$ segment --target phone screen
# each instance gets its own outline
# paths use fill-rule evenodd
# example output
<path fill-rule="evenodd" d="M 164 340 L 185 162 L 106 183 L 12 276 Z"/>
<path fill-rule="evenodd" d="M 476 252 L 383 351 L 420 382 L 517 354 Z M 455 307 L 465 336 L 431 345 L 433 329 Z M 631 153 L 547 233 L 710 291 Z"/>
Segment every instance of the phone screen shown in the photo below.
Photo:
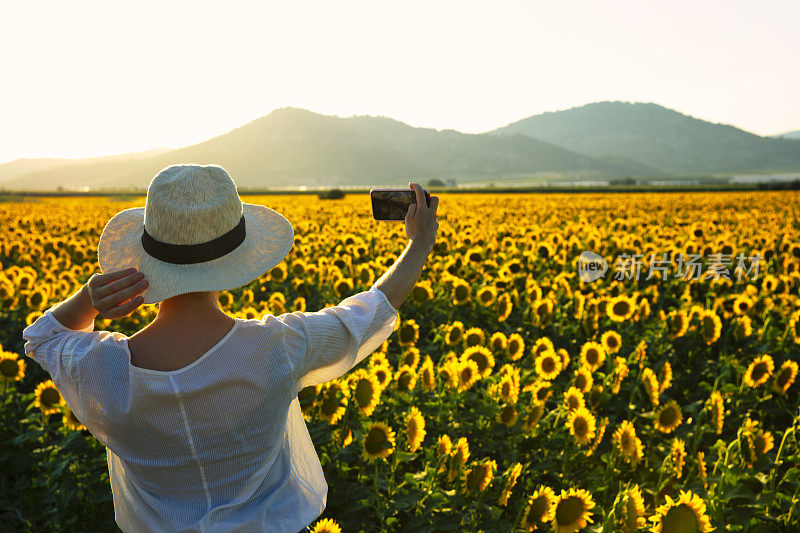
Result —
<path fill-rule="evenodd" d="M 404 220 L 409 207 L 412 203 L 416 203 L 416 194 L 412 189 L 406 190 L 372 190 L 371 193 L 373 215 L 376 220 Z M 426 203 L 430 206 L 430 196 L 428 191 L 425 191 Z"/>

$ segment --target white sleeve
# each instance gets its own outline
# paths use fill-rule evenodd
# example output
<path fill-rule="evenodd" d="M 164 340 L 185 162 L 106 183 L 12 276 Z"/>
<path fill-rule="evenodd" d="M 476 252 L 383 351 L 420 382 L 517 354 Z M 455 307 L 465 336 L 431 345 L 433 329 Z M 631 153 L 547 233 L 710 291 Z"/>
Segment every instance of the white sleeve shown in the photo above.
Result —
<path fill-rule="evenodd" d="M 399 318 L 399 314 L 382 291 L 374 287 L 349 297 L 336 306 L 325 308 L 317 312 L 298 312 L 286 313 L 275 318 L 284 325 L 284 338 L 287 348 L 287 354 L 297 392 L 308 386 L 319 384 L 335 379 L 345 374 L 375 350 L 391 335 Z"/>
<path fill-rule="evenodd" d="M 53 315 L 50 308 L 45 313 L 24 329 L 22 335 L 26 342 L 24 346 L 25 354 L 38 363 L 48 373 L 67 404 L 79 420 L 83 415 L 80 390 L 82 377 L 80 371 L 82 358 L 95 344 L 108 335 L 105 331 L 94 331 L 94 323 L 81 330 L 73 330 L 62 325 Z"/>

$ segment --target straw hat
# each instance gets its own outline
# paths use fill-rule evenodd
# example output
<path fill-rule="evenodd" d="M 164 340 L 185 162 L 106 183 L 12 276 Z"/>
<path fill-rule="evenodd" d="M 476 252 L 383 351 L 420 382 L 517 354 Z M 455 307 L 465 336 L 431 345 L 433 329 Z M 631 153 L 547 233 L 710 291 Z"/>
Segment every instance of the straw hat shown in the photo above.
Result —
<path fill-rule="evenodd" d="M 189 292 L 232 289 L 246 284 L 270 270 L 282 260 L 292 247 L 294 235 L 291 223 L 280 214 L 266 207 L 242 202 L 232 178 L 221 166 L 182 164 L 168 167 L 160 171 L 149 183 L 145 207 L 127 209 L 116 214 L 105 226 L 98 244 L 98 262 L 104 273 L 135 267 L 145 275 L 149 285 L 143 294 L 144 304 L 156 303 L 172 296 Z"/>

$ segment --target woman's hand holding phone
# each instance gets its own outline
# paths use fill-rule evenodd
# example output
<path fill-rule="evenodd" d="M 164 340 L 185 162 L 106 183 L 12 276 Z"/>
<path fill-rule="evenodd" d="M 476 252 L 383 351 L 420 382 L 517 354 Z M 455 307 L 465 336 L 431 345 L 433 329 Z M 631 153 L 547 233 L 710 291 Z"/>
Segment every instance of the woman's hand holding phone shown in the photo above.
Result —
<path fill-rule="evenodd" d="M 408 186 L 415 192 L 416 198 L 416 203 L 411 204 L 405 217 L 405 221 L 406 235 L 412 243 L 419 243 L 427 248 L 428 254 L 432 249 L 436 241 L 438 226 L 439 226 L 436 213 L 439 201 L 439 198 L 435 196 L 430 196 L 430 207 L 427 205 L 424 192 L 419 183 L 411 182 Z"/>

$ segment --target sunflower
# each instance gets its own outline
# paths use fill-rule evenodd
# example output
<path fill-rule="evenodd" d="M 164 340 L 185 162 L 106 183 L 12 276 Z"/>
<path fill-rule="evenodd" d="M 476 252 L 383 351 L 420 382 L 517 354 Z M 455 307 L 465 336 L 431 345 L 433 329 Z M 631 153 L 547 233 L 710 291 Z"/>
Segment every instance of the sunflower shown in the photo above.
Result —
<path fill-rule="evenodd" d="M 593 379 L 591 369 L 586 366 L 582 366 L 574 372 L 573 386 L 585 394 L 591 390 L 593 383 Z"/>
<path fill-rule="evenodd" d="M 669 333 L 672 338 L 677 338 L 685 335 L 688 330 L 690 321 L 686 314 L 686 312 L 682 310 L 672 310 L 667 317 L 667 328 Z"/>
<path fill-rule="evenodd" d="M 585 401 L 583 393 L 578 388 L 574 387 L 570 387 L 564 395 L 564 400 L 565 406 L 569 412 L 581 408 L 585 408 Z"/>
<path fill-rule="evenodd" d="M 686 456 L 685 443 L 682 439 L 675 438 L 671 445 L 670 452 L 670 456 L 673 468 L 673 473 L 676 478 L 681 478 L 684 462 Z"/>
<path fill-rule="evenodd" d="M 452 303 L 458 306 L 465 305 L 469 303 L 471 296 L 471 289 L 469 283 L 462 279 L 458 278 L 453 282 L 452 297 Z"/>
<path fill-rule="evenodd" d="M 644 500 L 638 484 L 634 484 L 630 489 L 626 490 L 620 499 L 623 507 L 621 518 L 619 522 L 622 533 L 634 533 L 646 526 Z"/>
<path fill-rule="evenodd" d="M 0 347 L 0 380 L 7 381 L 20 381 L 24 378 L 26 369 L 26 362 L 22 359 L 20 359 L 16 353 L 3 351 Z"/>
<path fill-rule="evenodd" d="M 503 322 L 507 320 L 511 313 L 513 309 L 513 303 L 510 295 L 505 293 L 498 297 L 496 308 L 498 322 Z"/>
<path fill-rule="evenodd" d="M 476 294 L 476 298 L 479 304 L 483 307 L 491 307 L 495 303 L 497 296 L 497 289 L 493 286 L 486 286 L 479 289 Z"/>
<path fill-rule="evenodd" d="M 301 410 L 304 415 L 308 415 L 317 405 L 316 403 L 320 392 L 322 388 L 322 384 L 318 384 L 316 385 L 304 387 L 297 395 Z"/>
<path fill-rule="evenodd" d="M 370 416 L 379 403 L 382 390 L 380 383 L 374 374 L 370 373 L 364 369 L 359 369 L 352 374 L 351 382 L 354 388 L 353 397 L 360 413 L 366 416 Z"/>
<path fill-rule="evenodd" d="M 738 342 L 752 334 L 752 322 L 749 316 L 744 315 L 736 318 L 733 322 L 733 336 Z"/>
<path fill-rule="evenodd" d="M 678 499 L 674 500 L 667 494 L 666 499 L 666 504 L 658 507 L 655 514 L 648 519 L 654 523 L 651 532 L 656 533 L 679 533 L 689 531 L 695 531 L 699 533 L 708 533 L 714 529 L 709 522 L 709 518 L 706 514 L 706 504 L 701 498 L 690 491 L 681 490 Z"/>
<path fill-rule="evenodd" d="M 548 522 L 554 519 L 555 509 L 555 505 L 557 498 L 554 492 L 551 488 L 540 485 L 528 499 L 521 520 L 520 527 L 528 531 L 536 531 L 540 524 Z"/>
<path fill-rule="evenodd" d="M 43 287 L 39 287 L 28 294 L 26 301 L 27 307 L 32 310 L 40 310 L 45 307 L 50 296 L 49 289 L 44 286 Z"/>
<path fill-rule="evenodd" d="M 601 342 L 607 354 L 615 354 L 620 350 L 621 346 L 621 336 L 617 332 L 613 331 L 606 331 L 601 337 Z"/>
<path fill-rule="evenodd" d="M 651 312 L 651 306 L 649 300 L 643 296 L 640 301 L 635 312 L 634 317 L 634 321 L 640 321 L 650 316 Z"/>
<path fill-rule="evenodd" d="M 513 376 L 509 374 L 502 376 L 497 387 L 497 393 L 502 400 L 509 403 L 515 403 L 518 401 L 519 389 L 519 384 L 515 380 Z"/>
<path fill-rule="evenodd" d="M 519 360 L 523 356 L 525 349 L 525 344 L 523 339 L 521 335 L 517 333 L 512 333 L 508 338 L 507 349 L 508 357 L 513 361 Z"/>
<path fill-rule="evenodd" d="M 539 327 L 543 328 L 551 323 L 555 304 L 554 300 L 550 298 L 543 298 L 533 302 L 533 311 L 534 323 Z"/>
<path fill-rule="evenodd" d="M 636 303 L 634 298 L 630 298 L 624 295 L 620 295 L 611 299 L 606 306 L 606 312 L 611 320 L 617 322 L 622 322 L 627 320 L 632 317 L 636 309 Z"/>
<path fill-rule="evenodd" d="M 660 387 L 656 375 L 649 367 L 645 367 L 642 372 L 642 381 L 645 387 L 645 389 L 651 401 L 654 406 L 659 404 Z"/>
<path fill-rule="evenodd" d="M 636 434 L 634 426 L 631 422 L 626 420 L 620 423 L 612 438 L 618 450 L 626 463 L 636 466 L 643 458 L 643 446 L 641 441 Z"/>
<path fill-rule="evenodd" d="M 788 389 L 794 382 L 798 373 L 798 364 L 794 361 L 790 360 L 786 360 L 775 374 L 773 384 L 773 390 L 783 395 L 785 395 Z"/>
<path fill-rule="evenodd" d="M 702 315 L 701 320 L 702 327 L 701 331 L 706 344 L 712 344 L 720 338 L 722 325 L 720 317 L 715 312 L 707 309 Z"/>
<path fill-rule="evenodd" d="M 36 319 L 37 319 L 44 314 L 42 311 L 32 311 L 26 315 L 25 321 L 26 325 L 30 325 L 34 323 Z"/>
<path fill-rule="evenodd" d="M 793 338 L 794 343 L 800 344 L 800 311 L 796 311 L 792 316 L 789 323 L 789 328 Z"/>
<path fill-rule="evenodd" d="M 447 345 L 452 346 L 459 344 L 463 341 L 464 331 L 464 324 L 460 321 L 455 321 L 448 326 L 445 335 L 445 341 Z"/>
<path fill-rule="evenodd" d="M 337 278 L 334 282 L 334 289 L 338 296 L 342 298 L 351 293 L 354 289 L 354 284 L 353 280 L 348 277 L 341 276 Z"/>
<path fill-rule="evenodd" d="M 436 449 L 436 457 L 440 458 L 444 456 L 448 456 L 450 454 L 452 447 L 452 442 L 450 438 L 447 434 L 441 434 L 437 440 Z"/>
<path fill-rule="evenodd" d="M 585 408 L 579 408 L 569 413 L 566 425 L 569 428 L 570 434 L 574 436 L 576 441 L 580 445 L 586 445 L 594 438 L 596 429 L 596 420 L 593 414 Z"/>
<path fill-rule="evenodd" d="M 537 356 L 547 351 L 554 351 L 555 348 L 553 342 L 547 337 L 541 337 L 533 344 L 532 351 L 532 355 Z"/>
<path fill-rule="evenodd" d="M 464 333 L 464 342 L 466 347 L 468 348 L 476 346 L 481 346 L 485 344 L 485 333 L 481 328 L 477 327 L 473 327 L 468 329 Z"/>
<path fill-rule="evenodd" d="M 552 395 L 552 387 L 550 381 L 541 380 L 537 380 L 523 388 L 523 392 L 532 392 L 532 398 L 534 402 L 543 403 Z"/>
<path fill-rule="evenodd" d="M 483 378 L 488 377 L 491 373 L 495 364 L 495 360 L 490 350 L 482 346 L 478 345 L 466 349 L 460 358 L 463 360 L 472 360 L 477 364 L 480 375 Z"/>
<path fill-rule="evenodd" d="M 414 345 L 419 338 L 419 326 L 414 319 L 410 319 L 403 322 L 397 331 L 398 337 L 398 343 L 402 346 Z"/>
<path fill-rule="evenodd" d="M 536 358 L 534 365 L 536 373 L 538 374 L 540 378 L 547 380 L 553 380 L 559 375 L 562 369 L 562 359 L 556 352 L 550 349 L 540 353 Z"/>
<path fill-rule="evenodd" d="M 297 296 L 292 302 L 291 307 L 292 311 L 305 312 L 307 308 L 306 299 L 302 296 Z"/>
<path fill-rule="evenodd" d="M 253 304 L 255 300 L 254 292 L 250 289 L 245 289 L 242 293 L 240 298 L 240 302 L 241 301 L 247 304 Z"/>
<path fill-rule="evenodd" d="M 457 388 L 459 383 L 459 362 L 446 362 L 440 366 L 438 370 L 438 374 L 441 381 L 449 388 Z"/>
<path fill-rule="evenodd" d="M 614 374 L 614 380 L 612 386 L 612 394 L 618 394 L 621 387 L 622 382 L 624 378 L 628 376 L 629 372 L 627 361 L 624 357 L 619 357 L 615 357 Z"/>
<path fill-rule="evenodd" d="M 328 518 L 324 518 L 316 523 L 312 529 L 311 528 L 311 533 L 342 533 L 342 529 L 338 523 L 332 519 Z"/>
<path fill-rule="evenodd" d="M 717 435 L 720 435 L 722 431 L 724 420 L 724 406 L 722 397 L 719 391 L 713 391 L 710 397 L 710 407 L 712 421 Z"/>
<path fill-rule="evenodd" d="M 60 412 L 62 407 L 66 405 L 66 403 L 52 380 L 47 380 L 38 384 L 35 390 L 35 400 L 34 405 L 41 410 L 44 415 L 47 415 Z"/>
<path fill-rule="evenodd" d="M 470 389 L 479 378 L 481 374 L 477 363 L 471 359 L 466 359 L 461 361 L 457 371 L 458 381 L 458 391 L 463 392 Z"/>
<path fill-rule="evenodd" d="M 379 386 L 383 389 L 392 381 L 393 377 L 392 371 L 388 362 L 371 366 L 372 373 L 378 381 Z"/>
<path fill-rule="evenodd" d="M 681 424 L 683 417 L 681 409 L 675 400 L 671 400 L 671 401 L 659 408 L 655 415 L 655 427 L 660 431 L 667 434 L 673 431 Z"/>
<path fill-rule="evenodd" d="M 475 463 L 465 472 L 462 483 L 464 493 L 468 495 L 474 492 L 482 492 L 491 484 L 496 467 L 496 462 L 493 460 L 484 460 L 479 463 Z"/>
<path fill-rule="evenodd" d="M 418 408 L 414 406 L 411 406 L 406 416 L 406 434 L 409 450 L 409 451 L 414 452 L 419 448 L 426 435 L 425 424 L 425 420 Z"/>
<path fill-rule="evenodd" d="M 77 418 L 72 410 L 68 406 L 64 406 L 64 413 L 62 417 L 62 424 L 66 427 L 72 430 L 78 431 L 88 429 Z"/>
<path fill-rule="evenodd" d="M 426 355 L 426 358 L 421 367 L 419 375 L 420 377 L 423 389 L 427 391 L 433 391 L 436 386 L 435 375 L 433 363 L 429 355 Z"/>
<path fill-rule="evenodd" d="M 416 302 L 421 304 L 432 300 L 434 296 L 433 291 L 431 287 L 431 283 L 428 281 L 419 281 L 412 289 L 411 294 L 411 298 Z"/>
<path fill-rule="evenodd" d="M 415 369 L 418 365 L 420 360 L 421 354 L 419 349 L 415 347 L 411 346 L 402 353 L 399 358 L 399 366 L 405 365 L 409 366 Z"/>
<path fill-rule="evenodd" d="M 771 356 L 767 354 L 763 354 L 751 362 L 744 375 L 744 383 L 750 387 L 754 388 L 759 386 L 767 381 L 771 375 L 774 369 L 774 362 Z"/>
<path fill-rule="evenodd" d="M 585 452 L 587 457 L 593 454 L 597 449 L 603 439 L 603 435 L 605 435 L 608 424 L 608 417 L 604 416 L 597 425 L 597 431 L 595 431 L 595 435 L 591 445 L 587 448 Z"/>
<path fill-rule="evenodd" d="M 460 437 L 450 451 L 450 468 L 448 474 L 448 481 L 452 481 L 465 465 L 470 455 L 469 445 L 466 437 Z"/>
<path fill-rule="evenodd" d="M 382 365 L 390 366 L 386 353 L 388 347 L 388 340 L 387 340 L 374 352 L 370 356 L 368 360 L 371 367 Z"/>
<path fill-rule="evenodd" d="M 395 444 L 395 432 L 387 425 L 381 422 L 369 422 L 363 440 L 363 451 L 362 456 L 364 460 L 371 462 L 379 457 L 385 458 L 393 452 Z"/>
<path fill-rule="evenodd" d="M 761 457 L 774 447 L 774 438 L 769 431 L 758 430 L 753 438 L 753 442 L 752 446 L 756 457 Z"/>
<path fill-rule="evenodd" d="M 494 332 L 490 338 L 488 345 L 489 347 L 495 355 L 504 354 L 506 350 L 508 341 L 506 335 L 501 332 Z"/>
<path fill-rule="evenodd" d="M 349 446 L 353 443 L 353 430 L 344 426 L 333 432 L 335 442 L 339 444 L 341 448 Z M 345 435 L 345 430 L 348 432 Z"/>
<path fill-rule="evenodd" d="M 417 374 L 415 369 L 407 365 L 401 365 L 395 373 L 395 380 L 397 391 L 410 392 L 413 390 L 417 380 Z"/>
<path fill-rule="evenodd" d="M 270 270 L 269 275 L 270 280 L 275 282 L 280 283 L 286 280 L 287 276 L 287 265 L 283 261 L 277 265 Z"/>
<path fill-rule="evenodd" d="M 512 490 L 516 483 L 522 471 L 522 463 L 517 462 L 509 468 L 506 473 L 506 480 L 504 486 L 498 499 L 498 506 L 505 507 Z"/>
<path fill-rule="evenodd" d="M 577 531 L 587 526 L 588 523 L 593 523 L 592 515 L 589 511 L 596 506 L 590 493 L 583 489 L 578 489 L 570 488 L 569 491 L 562 490 L 560 495 L 556 499 L 553 505 L 554 506 L 552 524 L 554 533 L 569 533 Z"/>
<path fill-rule="evenodd" d="M 658 377 L 659 389 L 659 393 L 663 393 L 667 389 L 668 389 L 672 381 L 673 375 L 672 368 L 669 362 L 665 361 L 659 373 Z"/>
<path fill-rule="evenodd" d="M 733 305 L 733 309 L 734 313 L 738 315 L 742 315 L 749 311 L 753 306 L 753 301 L 748 295 L 742 294 L 735 299 Z"/>
<path fill-rule="evenodd" d="M 531 431 L 536 425 L 541 418 L 544 412 L 544 404 L 537 402 L 532 404 L 523 422 L 523 426 L 526 431 Z"/>
<path fill-rule="evenodd" d="M 704 452 L 700 451 L 697 454 L 698 474 L 702 481 L 705 489 L 707 489 L 707 472 L 704 454 Z"/>
<path fill-rule="evenodd" d="M 496 420 L 499 422 L 510 428 L 515 424 L 518 418 L 518 413 L 516 409 L 514 404 L 507 404 L 497 413 Z"/>
<path fill-rule="evenodd" d="M 604 348 L 598 342 L 588 341 L 581 347 L 580 357 L 582 366 L 586 366 L 593 372 L 597 370 L 604 362 L 606 356 Z"/>
<path fill-rule="evenodd" d="M 580 292 L 577 290 L 573 292 L 573 304 L 574 318 L 580 320 L 582 316 L 584 309 L 586 301 L 586 297 Z"/>
<path fill-rule="evenodd" d="M 319 407 L 319 414 L 321 418 L 328 421 L 330 425 L 334 425 L 341 419 L 345 412 L 348 403 L 350 390 L 338 381 L 331 381 L 326 384 Z"/>

